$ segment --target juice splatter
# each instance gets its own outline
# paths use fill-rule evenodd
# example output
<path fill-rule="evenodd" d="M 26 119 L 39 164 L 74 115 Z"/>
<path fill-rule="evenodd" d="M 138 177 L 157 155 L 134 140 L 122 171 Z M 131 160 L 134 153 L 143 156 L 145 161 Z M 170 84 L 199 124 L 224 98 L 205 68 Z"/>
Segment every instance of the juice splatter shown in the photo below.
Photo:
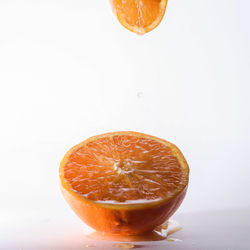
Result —
<path fill-rule="evenodd" d="M 97 240 L 117 241 L 120 242 L 128 242 L 149 241 L 157 241 L 166 240 L 168 236 L 182 229 L 182 228 L 179 223 L 173 220 L 169 220 L 169 221 L 164 223 L 153 231 L 142 235 L 132 235 L 128 236 L 114 235 L 110 235 L 103 233 L 98 232 L 94 232 L 90 234 L 86 235 L 90 238 Z"/>
<path fill-rule="evenodd" d="M 129 243 L 114 243 L 113 246 L 121 249 L 132 249 L 137 247 L 133 244 Z"/>

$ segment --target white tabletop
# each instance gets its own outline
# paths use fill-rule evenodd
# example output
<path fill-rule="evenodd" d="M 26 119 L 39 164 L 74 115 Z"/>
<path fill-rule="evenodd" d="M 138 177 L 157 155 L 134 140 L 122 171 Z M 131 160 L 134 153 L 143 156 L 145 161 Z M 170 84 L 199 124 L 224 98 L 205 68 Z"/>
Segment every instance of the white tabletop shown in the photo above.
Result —
<path fill-rule="evenodd" d="M 181 240 L 176 242 L 165 241 L 140 243 L 141 249 L 170 249 L 233 250 L 250 249 L 250 201 L 249 196 L 250 156 L 249 152 L 250 138 L 250 97 L 250 48 L 249 15 L 250 1 L 220 0 L 212 1 L 188 0 L 169 1 L 164 20 L 155 30 L 143 36 L 138 36 L 122 27 L 112 11 L 108 0 L 98 1 L 68 0 L 64 1 L 52 0 L 36 1 L 26 0 L 14 1 L 0 0 L 0 157 L 1 161 L 0 202 L 0 250 L 12 250 L 83 249 L 88 245 L 100 249 L 112 249 L 113 242 L 92 241 L 84 235 L 85 226 L 74 214 L 64 201 L 59 191 L 58 167 L 62 158 L 69 148 L 92 136 L 107 132 L 129 130 L 144 132 L 171 141 L 182 150 L 190 166 L 190 184 L 186 198 L 174 218 L 183 226 L 182 230 L 171 236 Z"/>
<path fill-rule="evenodd" d="M 34 213 L 29 213 L 20 218 L 19 216 L 9 218 L 5 217 L 0 226 L 0 249 L 5 250 L 17 250 L 41 249 L 45 250 L 50 249 L 56 250 L 63 249 L 71 250 L 90 249 L 115 249 L 114 242 L 99 240 L 95 240 L 91 239 L 85 235 L 87 228 L 76 216 L 70 213 L 64 214 L 41 215 Z M 234 210 L 228 211 L 214 211 L 193 213 L 177 214 L 173 218 L 181 224 L 182 229 L 168 237 L 174 239 L 178 240 L 173 242 L 164 240 L 160 241 L 138 242 L 134 242 L 135 247 L 142 249 L 165 249 L 178 250 L 182 249 L 203 250 L 245 250 L 250 249 L 250 222 L 249 209 Z"/>

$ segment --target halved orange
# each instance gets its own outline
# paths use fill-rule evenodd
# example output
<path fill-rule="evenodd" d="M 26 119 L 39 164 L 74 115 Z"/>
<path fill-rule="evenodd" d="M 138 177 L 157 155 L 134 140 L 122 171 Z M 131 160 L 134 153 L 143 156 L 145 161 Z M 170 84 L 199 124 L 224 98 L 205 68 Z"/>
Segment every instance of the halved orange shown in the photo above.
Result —
<path fill-rule="evenodd" d="M 152 30 L 157 26 L 158 26 L 164 16 L 167 4 L 167 0 L 110 0 L 113 11 L 116 15 L 120 23 L 127 29 L 140 35 L 144 34 Z"/>
<path fill-rule="evenodd" d="M 178 148 L 174 145 L 162 139 L 148 135 L 136 132 L 113 132 L 92 137 L 75 146 L 68 151 L 62 161 L 60 167 L 60 176 L 62 192 L 66 200 L 78 216 L 90 226 L 99 231 L 111 234 L 128 235 L 135 235 L 150 231 L 163 223 L 174 213 L 181 203 L 184 198 L 188 184 L 189 174 L 189 167 L 184 157 Z"/>

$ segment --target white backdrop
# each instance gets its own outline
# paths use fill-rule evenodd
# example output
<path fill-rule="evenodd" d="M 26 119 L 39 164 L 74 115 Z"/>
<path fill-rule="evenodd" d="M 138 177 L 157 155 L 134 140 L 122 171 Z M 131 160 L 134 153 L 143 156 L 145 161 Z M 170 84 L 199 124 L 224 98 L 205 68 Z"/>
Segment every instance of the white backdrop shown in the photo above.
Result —
<path fill-rule="evenodd" d="M 1 204 L 0 209 L 1 219 L 7 221 L 14 216 L 22 218 L 23 214 L 39 213 L 51 215 L 65 211 L 65 216 L 70 216 L 70 210 L 64 202 L 59 190 L 58 169 L 61 158 L 69 148 L 90 136 L 109 131 L 126 130 L 140 131 L 164 138 L 178 145 L 186 157 L 191 169 L 189 192 L 179 212 L 231 209 L 250 206 L 249 192 L 250 160 L 249 148 L 250 144 L 250 97 L 250 65 L 249 0 L 233 1 L 169 0 L 165 18 L 156 30 L 141 37 L 129 32 L 120 25 L 112 13 L 108 0 L 102 1 L 58 1 L 54 0 L 36 1 L 27 0 L 15 1 L 0 0 L 0 110 L 1 114 L 0 133 L 1 178 L 0 187 Z"/>

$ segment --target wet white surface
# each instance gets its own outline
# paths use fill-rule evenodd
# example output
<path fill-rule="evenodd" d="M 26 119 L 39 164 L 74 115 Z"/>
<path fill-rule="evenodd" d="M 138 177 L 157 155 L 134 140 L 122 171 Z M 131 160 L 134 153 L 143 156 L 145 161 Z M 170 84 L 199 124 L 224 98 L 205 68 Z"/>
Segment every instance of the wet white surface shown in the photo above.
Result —
<path fill-rule="evenodd" d="M 84 226 L 67 206 L 59 192 L 58 166 L 63 156 L 70 147 L 91 136 L 110 131 L 127 130 L 141 131 L 173 142 L 182 150 L 190 166 L 190 184 L 186 198 L 178 211 L 183 214 L 175 216 L 184 228 L 172 236 L 183 241 L 146 243 L 147 249 L 170 249 L 233 250 L 250 249 L 249 242 L 250 201 L 249 196 L 250 156 L 249 152 L 250 138 L 249 94 L 250 90 L 250 50 L 249 15 L 250 1 L 219 0 L 215 1 L 169 1 L 166 16 L 158 28 L 145 36 L 139 37 L 123 28 L 113 15 L 108 1 L 61 1 L 55 0 L 33 1 L 29 0 L 13 1 L 0 0 L 0 149 L 1 167 L 0 196 L 0 250 L 81 249 L 93 243 L 83 235 Z M 112 249 L 110 242 L 96 242 L 97 249 Z M 248 207 L 244 210 L 232 210 Z M 231 211 L 219 212 L 223 209 Z M 216 212 L 201 212 L 207 210 Z"/>
<path fill-rule="evenodd" d="M 9 215 L 1 219 L 0 230 L 0 250 L 25 250 L 42 249 L 46 250 L 53 249 L 57 250 L 62 249 L 69 250 L 92 249 L 117 249 L 112 245 L 116 242 L 89 239 L 85 234 L 89 230 L 80 220 L 70 213 L 66 214 L 60 214 L 40 215 L 33 212 L 22 217 Z M 183 249 L 190 250 L 245 250 L 250 249 L 250 219 L 249 214 L 250 208 L 246 209 L 226 211 L 214 211 L 179 214 L 173 217 L 176 220 L 181 224 L 182 229 L 168 237 L 174 240 L 166 241 L 168 240 L 149 242 L 135 242 L 133 244 L 141 249 L 164 249 L 179 250 Z"/>

